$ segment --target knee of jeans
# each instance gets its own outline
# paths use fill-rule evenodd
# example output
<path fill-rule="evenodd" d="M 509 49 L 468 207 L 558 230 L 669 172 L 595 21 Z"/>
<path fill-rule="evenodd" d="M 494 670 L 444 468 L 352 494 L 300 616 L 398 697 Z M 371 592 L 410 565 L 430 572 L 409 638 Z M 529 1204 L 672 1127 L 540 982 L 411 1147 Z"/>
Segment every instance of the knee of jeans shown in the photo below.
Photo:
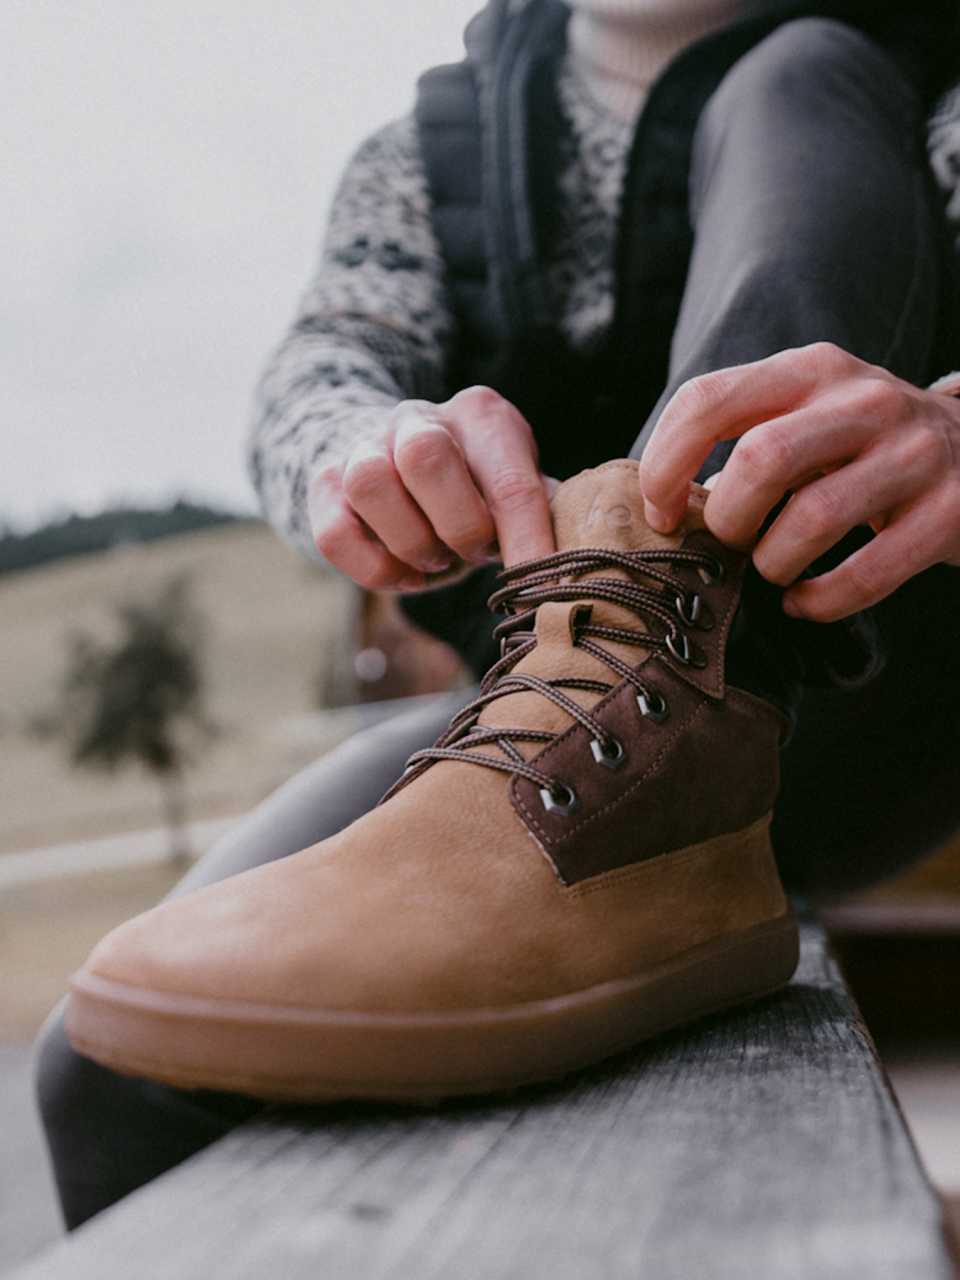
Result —
<path fill-rule="evenodd" d="M 63 1003 L 50 1016 L 41 1031 L 34 1049 L 34 1081 L 39 1110 L 49 1139 L 52 1132 L 56 1130 L 60 1117 L 68 1111 L 74 1114 L 78 1096 L 83 1093 L 90 1064 L 74 1050 L 67 1037 L 63 1022 Z"/>
<path fill-rule="evenodd" d="M 50 1016 L 41 1031 L 34 1049 L 34 1080 L 37 1103 L 58 1181 L 61 1154 L 86 1140 L 87 1131 L 103 1135 L 107 1127 L 111 1085 L 122 1095 L 126 1086 L 137 1083 L 118 1076 L 78 1053 L 72 1046 L 64 1026 L 65 1000 Z"/>
<path fill-rule="evenodd" d="M 49 1019 L 38 1040 L 35 1053 L 36 1092 L 53 1173 L 67 1227 L 71 1229 L 216 1140 L 235 1125 L 263 1110 L 263 1102 L 238 1095 L 191 1095 L 147 1081 L 118 1075 L 75 1052 L 65 1032 L 62 1005 Z"/>
<path fill-rule="evenodd" d="M 900 132 L 906 120 L 919 115 L 919 97 L 894 60 L 866 35 L 841 21 L 821 17 L 803 17 L 784 23 L 739 59 L 727 73 L 705 107 L 698 128 L 698 146 L 722 139 L 730 129 L 743 125 L 783 130 L 791 120 L 830 119 L 831 114 L 859 104 L 876 113 Z"/>

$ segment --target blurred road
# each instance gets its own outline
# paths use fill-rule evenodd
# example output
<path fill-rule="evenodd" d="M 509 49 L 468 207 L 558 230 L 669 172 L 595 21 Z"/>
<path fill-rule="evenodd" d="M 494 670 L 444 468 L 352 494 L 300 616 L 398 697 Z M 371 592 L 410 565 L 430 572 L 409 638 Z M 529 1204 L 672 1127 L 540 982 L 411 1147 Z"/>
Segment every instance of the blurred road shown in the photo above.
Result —
<path fill-rule="evenodd" d="M 161 862 L 169 856 L 169 836 L 165 827 L 151 829 L 18 852 L 0 853 L 0 890 L 17 885 L 74 875 L 82 875 L 115 868 Z M 190 847 L 196 849 L 208 849 L 240 821 L 236 816 L 188 823 L 187 836 Z"/>

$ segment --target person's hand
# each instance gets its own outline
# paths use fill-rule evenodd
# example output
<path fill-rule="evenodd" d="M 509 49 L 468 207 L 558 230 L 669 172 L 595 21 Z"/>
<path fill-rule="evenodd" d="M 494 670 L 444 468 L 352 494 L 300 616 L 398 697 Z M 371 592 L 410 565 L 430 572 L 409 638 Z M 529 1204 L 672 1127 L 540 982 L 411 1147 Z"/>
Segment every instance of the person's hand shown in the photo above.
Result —
<path fill-rule="evenodd" d="M 551 553 L 555 548 L 548 502 L 548 481 L 539 471 L 536 445 L 529 425 L 517 409 L 492 389 L 474 386 L 440 405 L 418 400 L 403 401 L 384 417 L 382 431 L 366 433 L 347 456 L 322 467 L 312 482 L 309 497 L 311 527 L 319 553 L 361 585 L 374 590 L 416 590 L 474 564 L 500 560 L 507 566 Z"/>
<path fill-rule="evenodd" d="M 878 602 L 913 575 L 938 562 L 960 564 L 960 402 L 950 396 L 922 390 L 823 342 L 696 378 L 678 389 L 657 424 L 642 459 L 640 477 L 648 521 L 660 532 L 672 532 L 686 513 L 688 487 L 717 441 L 740 437 L 710 492 L 705 507 L 706 524 L 723 543 L 752 550 L 755 566 L 766 579 L 785 588 L 784 609 L 792 615 L 826 623 Z M 797 576 L 855 526 L 869 524 L 877 536 L 831 571 L 798 583 Z M 757 542 L 762 522 L 786 496 L 786 505 Z"/>

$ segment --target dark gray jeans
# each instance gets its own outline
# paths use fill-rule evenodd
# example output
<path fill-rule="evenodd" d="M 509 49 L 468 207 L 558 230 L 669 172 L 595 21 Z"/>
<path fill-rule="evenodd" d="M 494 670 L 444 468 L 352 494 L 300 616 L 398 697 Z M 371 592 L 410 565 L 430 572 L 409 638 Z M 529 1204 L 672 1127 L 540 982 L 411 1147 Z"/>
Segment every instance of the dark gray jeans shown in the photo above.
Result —
<path fill-rule="evenodd" d="M 669 392 L 691 375 L 825 338 L 920 385 L 935 369 L 947 306 L 953 306 L 940 208 L 925 168 L 919 105 L 912 87 L 887 56 L 849 28 L 815 18 L 784 25 L 738 62 L 708 103 L 696 131 L 691 178 L 696 242 L 673 346 Z M 917 577 L 875 611 L 887 648 L 886 670 L 870 684 L 854 691 L 820 687 L 806 692 L 793 739 L 782 755 L 782 790 L 775 813 L 774 843 L 785 878 L 794 887 L 843 886 L 879 878 L 928 852 L 960 826 L 958 703 L 960 691 L 960 573 L 942 566 Z M 206 1145 L 262 1106 L 233 1095 L 189 1094 L 113 1074 L 74 1053 L 55 1015 L 42 1037 L 38 1053 L 40 1102 L 67 1224 L 72 1227 Z M 186 877 L 180 893 L 291 853 L 333 833 L 370 808 L 401 770 L 409 753 L 435 740 L 453 709 L 447 703 L 367 731 L 283 787 Z M 720 446 L 706 469 L 716 470 L 731 446 Z M 654 418 L 634 450 L 641 452 Z"/>

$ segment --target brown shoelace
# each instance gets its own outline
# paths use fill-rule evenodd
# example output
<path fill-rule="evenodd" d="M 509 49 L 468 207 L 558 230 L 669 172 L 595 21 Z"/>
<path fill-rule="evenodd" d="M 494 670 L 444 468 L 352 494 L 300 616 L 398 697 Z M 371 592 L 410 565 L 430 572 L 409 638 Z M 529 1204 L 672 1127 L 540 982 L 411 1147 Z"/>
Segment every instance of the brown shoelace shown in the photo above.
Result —
<path fill-rule="evenodd" d="M 710 630 L 713 614 L 697 592 L 662 566 L 682 564 L 696 569 L 708 588 L 723 582 L 723 566 L 710 554 L 682 549 L 627 552 L 586 548 L 556 553 L 501 571 L 497 578 L 508 583 L 489 598 L 490 609 L 510 615 L 493 633 L 501 645 L 501 659 L 486 673 L 478 697 L 460 711 L 434 746 L 412 754 L 404 774 L 383 799 L 387 799 L 438 759 L 470 763 L 525 777 L 537 786 L 546 809 L 566 816 L 579 807 L 574 789 L 527 762 L 516 743 L 546 744 L 557 734 L 534 728 L 490 728 L 476 723 L 484 709 L 496 699 L 522 691 L 534 691 L 554 702 L 591 734 L 591 749 L 597 763 L 616 770 L 624 760 L 624 746 L 590 713 L 564 692 L 564 688 L 596 693 L 601 698 L 614 686 L 601 680 L 567 677 L 548 680 L 512 670 L 537 645 L 536 635 L 531 626 L 540 605 L 550 602 L 583 602 L 572 619 L 573 645 L 592 655 L 634 686 L 641 714 L 658 724 L 669 716 L 668 704 L 634 668 L 596 641 L 605 640 L 670 654 L 682 664 L 701 668 L 706 661 L 686 629 Z M 591 599 L 615 604 L 660 625 L 657 631 L 593 623 Z M 570 581 L 568 575 L 593 573 L 615 567 L 633 575 L 629 579 L 600 577 Z M 499 748 L 500 756 L 478 753 L 476 748 L 490 744 Z"/>

